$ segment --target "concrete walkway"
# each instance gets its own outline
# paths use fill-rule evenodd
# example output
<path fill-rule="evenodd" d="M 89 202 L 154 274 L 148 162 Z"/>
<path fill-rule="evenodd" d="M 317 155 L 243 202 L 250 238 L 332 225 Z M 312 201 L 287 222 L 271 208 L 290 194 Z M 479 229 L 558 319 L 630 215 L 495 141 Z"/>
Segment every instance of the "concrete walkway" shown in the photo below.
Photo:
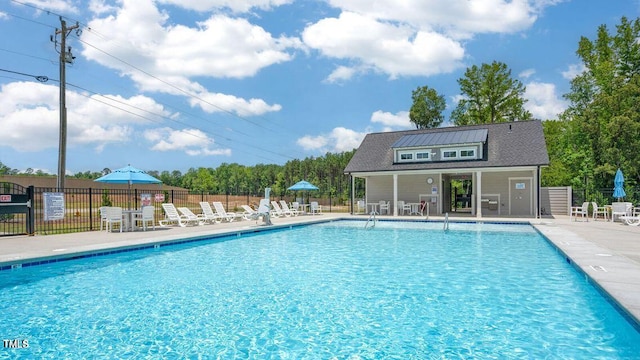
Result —
<path fill-rule="evenodd" d="M 570 221 L 568 216 L 560 216 L 553 219 L 524 219 L 484 218 L 483 221 L 528 221 L 558 247 L 572 263 L 593 279 L 598 286 L 609 294 L 623 310 L 640 324 L 640 227 L 602 221 Z M 132 248 L 151 244 L 171 242 L 178 240 L 246 231 L 253 232 L 266 227 L 254 221 L 235 221 L 237 222 L 188 227 L 156 227 L 156 231 L 115 233 L 97 232 L 99 231 L 43 236 L 21 236 L 0 238 L 0 268 L 43 260 L 48 260 L 104 251 L 109 249 Z M 272 219 L 275 227 L 353 217 L 342 213 L 326 213 L 318 216 L 304 216 Z M 414 220 L 418 217 L 389 217 L 381 216 L 381 218 L 401 219 L 405 218 Z M 430 217 L 430 220 L 443 220 L 443 217 Z M 476 219 L 467 217 L 460 219 L 467 221 Z M 367 216 L 360 215 L 355 217 L 363 220 Z"/>

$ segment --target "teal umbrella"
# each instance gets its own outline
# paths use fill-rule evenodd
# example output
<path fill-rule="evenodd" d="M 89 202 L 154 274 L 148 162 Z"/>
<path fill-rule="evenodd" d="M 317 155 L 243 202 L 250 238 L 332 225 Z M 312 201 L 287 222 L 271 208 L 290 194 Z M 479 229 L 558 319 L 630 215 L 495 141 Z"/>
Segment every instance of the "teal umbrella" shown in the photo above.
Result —
<path fill-rule="evenodd" d="M 288 188 L 288 190 L 299 191 L 303 191 L 318 190 L 318 187 L 304 180 L 303 180 L 301 181 L 300 181 Z M 309 197 L 308 195 L 307 198 Z"/>
<path fill-rule="evenodd" d="M 131 188 L 132 184 L 162 183 L 162 181 L 148 174 L 144 171 L 128 165 L 128 166 L 115 170 L 110 173 L 95 180 L 97 182 L 121 184 L 128 184 L 128 190 L 129 200 L 128 207 L 131 208 Z"/>
<path fill-rule="evenodd" d="M 301 190 L 318 190 L 318 187 L 304 180 L 302 180 L 288 188 L 288 190 L 298 191 Z"/>
<path fill-rule="evenodd" d="M 613 197 L 618 199 L 619 202 L 621 198 L 622 198 L 626 196 L 626 194 L 623 187 L 624 181 L 624 177 L 622 171 L 618 169 L 615 176 L 614 181 L 614 188 Z"/>

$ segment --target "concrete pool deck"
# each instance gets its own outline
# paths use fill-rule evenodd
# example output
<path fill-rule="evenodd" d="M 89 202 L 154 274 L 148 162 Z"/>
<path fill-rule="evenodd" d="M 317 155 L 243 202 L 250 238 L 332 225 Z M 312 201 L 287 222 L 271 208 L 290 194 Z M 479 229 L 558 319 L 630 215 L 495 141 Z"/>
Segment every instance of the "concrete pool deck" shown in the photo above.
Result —
<path fill-rule="evenodd" d="M 640 226 L 629 226 L 618 222 L 592 221 L 570 221 L 569 216 L 558 216 L 554 218 L 532 219 L 514 218 L 483 218 L 482 221 L 517 222 L 529 222 L 553 243 L 576 266 L 596 282 L 599 287 L 610 295 L 624 311 L 640 325 Z M 186 238 L 203 237 L 272 228 L 260 225 L 254 221 L 235 221 L 237 222 L 187 227 L 162 227 L 156 226 L 156 230 L 114 233 L 96 231 L 54 235 L 0 237 L 0 268 L 13 265 L 93 253 L 113 249 L 137 247 L 158 243 L 170 242 Z M 317 216 L 302 216 L 272 219 L 275 226 L 285 226 L 337 219 L 367 219 L 366 215 L 351 215 L 343 213 L 327 213 Z M 424 217 L 409 216 L 389 217 L 380 215 L 380 218 L 418 220 Z M 458 218 L 450 217 L 451 222 L 458 220 L 475 221 L 475 218 L 465 217 Z M 429 220 L 442 221 L 442 217 L 430 216 Z"/>

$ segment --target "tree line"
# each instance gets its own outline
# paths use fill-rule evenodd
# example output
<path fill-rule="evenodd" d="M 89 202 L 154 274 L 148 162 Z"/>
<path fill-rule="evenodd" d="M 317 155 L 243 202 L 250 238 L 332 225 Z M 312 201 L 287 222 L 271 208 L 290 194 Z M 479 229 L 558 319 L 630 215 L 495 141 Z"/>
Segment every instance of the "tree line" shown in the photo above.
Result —
<path fill-rule="evenodd" d="M 264 194 L 264 189 L 270 186 L 272 196 L 294 195 L 286 189 L 301 180 L 306 180 L 320 188 L 312 193 L 312 197 L 331 198 L 339 202 L 347 202 L 350 194 L 350 181 L 349 176 L 343 173 L 345 168 L 355 152 L 354 150 L 339 153 L 327 153 L 323 156 L 317 157 L 308 157 L 302 160 L 291 160 L 283 165 L 265 164 L 259 164 L 252 166 L 247 166 L 236 163 L 223 163 L 215 168 L 191 168 L 184 174 L 178 170 L 170 171 L 164 171 L 148 170 L 148 174 L 157 178 L 167 185 L 185 188 L 198 193 L 259 196 Z M 54 176 L 45 172 L 28 169 L 22 172 L 16 169 L 12 169 L 0 162 L 0 175 L 21 175 Z M 94 180 L 111 172 L 111 169 L 106 168 L 101 171 L 88 171 L 75 173 L 71 178 L 88 179 Z"/>

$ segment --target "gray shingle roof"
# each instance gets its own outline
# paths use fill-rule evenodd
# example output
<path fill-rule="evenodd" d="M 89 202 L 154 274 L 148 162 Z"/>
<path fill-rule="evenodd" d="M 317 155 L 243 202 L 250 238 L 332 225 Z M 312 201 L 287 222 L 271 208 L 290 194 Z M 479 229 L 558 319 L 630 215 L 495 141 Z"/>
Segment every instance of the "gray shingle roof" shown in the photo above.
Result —
<path fill-rule="evenodd" d="M 367 134 L 346 168 L 344 173 L 364 172 L 441 169 L 476 168 L 528 166 L 539 166 L 548 165 L 549 161 L 541 122 L 540 120 L 478 125 L 459 127 L 453 127 Z M 394 164 L 394 154 L 393 145 L 407 135 L 417 136 L 424 135 L 447 135 L 443 133 L 474 131 L 477 130 L 487 130 L 487 157 L 483 160 L 415 163 L 400 163 Z"/>

